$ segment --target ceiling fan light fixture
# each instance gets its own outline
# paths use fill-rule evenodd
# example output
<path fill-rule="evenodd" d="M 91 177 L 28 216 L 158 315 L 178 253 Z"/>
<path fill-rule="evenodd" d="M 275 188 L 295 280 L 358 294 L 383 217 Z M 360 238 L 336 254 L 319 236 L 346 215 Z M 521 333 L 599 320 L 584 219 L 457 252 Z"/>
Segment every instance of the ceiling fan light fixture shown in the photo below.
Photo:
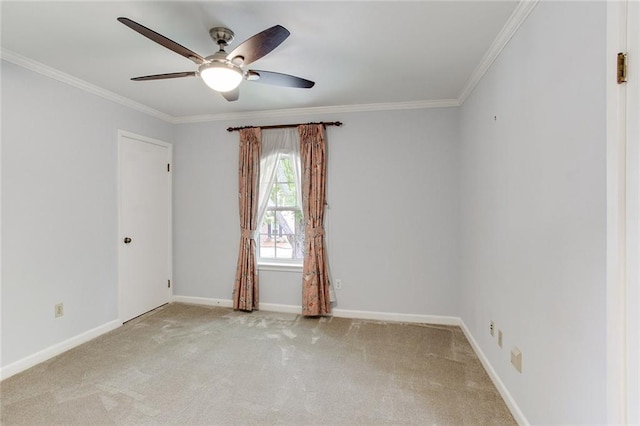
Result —
<path fill-rule="evenodd" d="M 120 17 L 118 21 L 147 38 L 172 51 L 191 60 L 199 66 L 196 71 L 177 72 L 151 75 L 132 78 L 131 80 L 138 81 L 169 79 L 188 77 L 200 77 L 208 87 L 215 91 L 222 93 L 224 98 L 229 102 L 236 101 L 239 96 L 239 91 L 235 90 L 244 79 L 272 85 L 297 88 L 310 88 L 314 86 L 315 82 L 291 75 L 268 71 L 250 70 L 246 71 L 242 68 L 261 58 L 275 49 L 290 35 L 289 31 L 281 25 L 276 25 L 256 34 L 243 42 L 230 53 L 226 53 L 224 49 L 234 38 L 234 32 L 224 27 L 215 27 L 210 30 L 210 36 L 219 45 L 219 50 L 211 56 L 203 57 L 170 39 L 128 18 Z"/>
<path fill-rule="evenodd" d="M 215 61 L 201 65 L 198 71 L 203 81 L 212 89 L 219 92 L 227 92 L 236 88 L 241 82 L 243 78 L 242 70 L 237 66 L 231 63 L 219 61 Z"/>

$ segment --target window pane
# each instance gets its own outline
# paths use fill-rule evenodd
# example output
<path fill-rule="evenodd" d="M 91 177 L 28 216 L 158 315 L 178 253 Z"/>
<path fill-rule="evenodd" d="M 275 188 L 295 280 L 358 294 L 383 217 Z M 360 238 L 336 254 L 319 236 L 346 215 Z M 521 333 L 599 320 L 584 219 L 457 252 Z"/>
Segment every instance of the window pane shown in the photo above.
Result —
<path fill-rule="evenodd" d="M 295 233 L 295 213 L 292 211 L 281 211 L 277 216 L 277 220 L 280 227 L 288 233 L 293 234 Z"/>
<path fill-rule="evenodd" d="M 271 235 L 267 234 L 260 234 L 259 256 L 263 258 L 275 258 L 276 254 L 275 238 Z"/>
<path fill-rule="evenodd" d="M 279 183 L 275 184 L 276 188 L 275 188 L 277 196 L 277 205 L 283 207 L 296 207 L 296 203 L 297 199 L 296 197 L 295 186 L 293 182 L 288 182 L 284 183 Z"/>
<path fill-rule="evenodd" d="M 303 256 L 304 231 L 302 213 L 297 203 L 296 189 L 294 180 L 291 156 L 282 156 L 276 170 L 276 180 L 271 190 L 266 214 L 260 226 L 260 232 L 258 246 L 260 259 L 302 260 Z"/>
<path fill-rule="evenodd" d="M 289 259 L 303 259 L 303 252 L 304 230 L 302 224 L 302 213 L 298 210 L 286 210 L 282 211 L 268 211 L 260 229 L 259 254 L 260 258 Z"/>
<path fill-rule="evenodd" d="M 291 234 L 274 234 L 270 235 L 266 234 L 260 234 L 260 257 L 263 258 L 286 259 L 296 259 L 294 247 L 296 243 L 296 236 Z"/>
<path fill-rule="evenodd" d="M 278 177 L 283 177 L 283 179 L 277 179 L 282 181 L 293 182 L 294 181 L 293 172 L 292 161 L 291 156 L 283 156 L 280 161 L 279 168 L 279 172 Z"/>
<path fill-rule="evenodd" d="M 268 207 L 272 207 L 276 206 L 276 201 L 275 203 L 276 196 L 275 198 L 275 193 L 272 192 L 268 200 L 267 205 Z"/>

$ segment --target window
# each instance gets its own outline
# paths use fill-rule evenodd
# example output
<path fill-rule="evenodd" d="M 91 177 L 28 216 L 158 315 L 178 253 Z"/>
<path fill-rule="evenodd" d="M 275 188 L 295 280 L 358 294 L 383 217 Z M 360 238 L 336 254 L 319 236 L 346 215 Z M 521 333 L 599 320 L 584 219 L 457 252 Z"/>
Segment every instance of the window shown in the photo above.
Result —
<path fill-rule="evenodd" d="M 298 141 L 296 132 L 296 138 L 283 146 L 282 139 L 276 147 L 271 147 L 268 135 L 263 140 L 263 148 L 261 164 L 259 214 L 258 251 L 258 262 L 262 264 L 276 263 L 283 264 L 301 265 L 303 260 L 304 238 L 304 222 L 301 205 L 300 184 L 300 160 L 298 150 Z"/>

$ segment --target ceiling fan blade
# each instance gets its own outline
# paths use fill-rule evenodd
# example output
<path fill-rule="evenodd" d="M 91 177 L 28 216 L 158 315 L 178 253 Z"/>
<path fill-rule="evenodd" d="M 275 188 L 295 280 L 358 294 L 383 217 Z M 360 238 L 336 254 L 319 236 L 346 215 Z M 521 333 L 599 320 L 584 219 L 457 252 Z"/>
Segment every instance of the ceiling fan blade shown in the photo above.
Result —
<path fill-rule="evenodd" d="M 242 65 L 247 65 L 261 58 L 279 46 L 290 34 L 288 30 L 280 25 L 276 25 L 257 34 L 244 41 L 230 53 L 226 56 L 230 61 L 238 57 L 242 57 Z"/>
<path fill-rule="evenodd" d="M 291 75 L 274 72 L 257 70 L 249 70 L 247 80 L 262 83 L 281 86 L 299 88 L 312 88 L 315 84 L 315 82 Z"/>
<path fill-rule="evenodd" d="M 201 64 L 205 62 L 204 58 L 196 53 L 158 33 L 140 24 L 125 17 L 119 17 L 117 20 L 137 32 L 157 43 L 189 59 L 197 64 Z"/>
<path fill-rule="evenodd" d="M 152 75 L 131 78 L 131 80 L 136 81 L 142 81 L 155 80 L 168 79 L 186 77 L 195 77 L 197 72 L 175 72 L 177 73 L 172 73 Z"/>
<path fill-rule="evenodd" d="M 230 91 L 224 92 L 220 92 L 225 99 L 230 102 L 232 102 L 238 100 L 239 96 L 239 87 L 236 88 Z"/>

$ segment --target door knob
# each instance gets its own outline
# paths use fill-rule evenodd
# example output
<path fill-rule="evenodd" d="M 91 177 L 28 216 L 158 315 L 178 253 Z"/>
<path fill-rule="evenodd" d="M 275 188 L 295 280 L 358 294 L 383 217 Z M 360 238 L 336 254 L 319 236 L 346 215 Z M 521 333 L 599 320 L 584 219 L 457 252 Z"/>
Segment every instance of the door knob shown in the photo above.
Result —
<path fill-rule="evenodd" d="M 125 237 L 124 239 L 124 243 L 127 244 L 131 243 L 132 239 L 129 237 Z"/>

